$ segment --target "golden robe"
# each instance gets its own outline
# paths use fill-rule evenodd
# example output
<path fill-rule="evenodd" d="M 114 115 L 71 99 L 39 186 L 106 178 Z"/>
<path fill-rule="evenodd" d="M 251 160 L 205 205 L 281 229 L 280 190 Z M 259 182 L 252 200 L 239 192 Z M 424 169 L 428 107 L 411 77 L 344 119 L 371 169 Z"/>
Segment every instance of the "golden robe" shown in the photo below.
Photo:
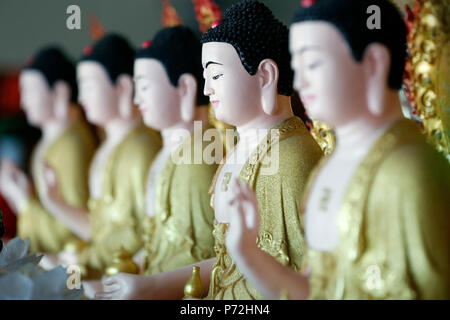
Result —
<path fill-rule="evenodd" d="M 171 156 L 159 177 L 156 192 L 156 213 L 154 218 L 149 218 L 154 221 L 147 220 L 149 228 L 145 246 L 144 265 L 144 274 L 162 273 L 214 257 L 214 239 L 212 235 L 214 220 L 214 213 L 210 205 L 210 199 L 208 191 L 217 168 L 217 163 L 208 164 L 204 162 L 198 165 L 194 163 L 195 132 L 183 142 L 188 144 L 184 149 L 182 144 L 178 150 L 180 157 L 184 156 L 181 150 L 190 150 L 190 160 L 185 163 L 175 164 Z M 198 146 L 203 153 L 208 143 L 197 140 Z M 218 146 L 223 149 L 222 144 Z"/>
<path fill-rule="evenodd" d="M 321 157 L 323 152 L 308 131 L 300 118 L 291 117 L 272 129 L 278 129 L 278 135 L 269 133 L 246 162 L 240 174 L 240 179 L 244 181 L 255 191 L 260 213 L 260 228 L 257 245 L 275 258 L 281 263 L 295 270 L 300 270 L 304 253 L 304 245 L 303 226 L 298 213 L 301 206 L 302 194 L 310 173 Z M 212 269 L 209 292 L 206 299 L 262 299 L 262 296 L 251 283 L 246 280 L 227 252 L 225 239 L 228 223 L 216 223 L 214 228 L 215 248 L 217 259 Z M 272 175 L 266 175 L 260 174 L 262 163 L 277 142 L 278 139 L 279 154 L 277 158 L 279 162 L 278 171 Z M 216 181 L 214 181 L 211 191 L 213 192 Z M 249 160 L 256 156 L 256 161 Z"/>
<path fill-rule="evenodd" d="M 122 247 L 133 255 L 142 247 L 143 223 L 146 216 L 145 207 L 145 187 L 147 174 L 151 164 L 161 145 L 160 135 L 142 124 L 138 124 L 113 151 L 103 169 L 102 182 L 102 197 L 98 199 L 91 198 L 88 203 L 90 212 L 91 230 L 91 239 L 87 247 L 79 252 L 79 264 L 86 269 L 85 279 L 92 279 L 101 277 L 107 267 L 111 265 L 116 252 Z"/>
<path fill-rule="evenodd" d="M 443 157 L 427 144 L 415 124 L 408 120 L 402 119 L 393 125 L 373 146 L 354 174 L 341 204 L 337 221 L 340 235 L 339 245 L 330 252 L 308 249 L 307 260 L 310 270 L 311 299 L 450 299 L 450 250 L 449 246 L 450 204 L 450 166 Z M 312 174 L 308 185 L 312 184 L 315 174 Z M 314 173 L 319 172 L 320 166 L 315 169 Z"/>
<path fill-rule="evenodd" d="M 64 201 L 72 206 L 80 208 L 86 208 L 89 195 L 88 186 L 88 170 L 91 159 L 95 151 L 95 145 L 93 136 L 84 121 L 79 118 L 71 124 L 54 143 L 49 146 L 44 156 L 44 160 L 54 169 L 60 189 L 61 196 Z M 48 212 L 43 207 L 38 197 L 34 196 L 20 210 L 20 215 L 18 218 L 18 236 L 24 239 L 30 237 L 30 250 L 34 252 L 57 253 L 63 249 L 66 243 L 78 239 L 67 227 L 57 220 Z M 35 187 L 37 193 L 42 192 L 39 188 L 37 169 L 32 170 Z"/>

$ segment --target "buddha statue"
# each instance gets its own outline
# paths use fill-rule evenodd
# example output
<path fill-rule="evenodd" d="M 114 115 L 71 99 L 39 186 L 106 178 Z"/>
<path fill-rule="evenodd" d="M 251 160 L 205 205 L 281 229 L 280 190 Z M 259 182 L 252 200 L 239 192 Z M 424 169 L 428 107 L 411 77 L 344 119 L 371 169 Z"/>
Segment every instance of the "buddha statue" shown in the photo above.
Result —
<path fill-rule="evenodd" d="M 209 97 L 218 120 L 236 126 L 240 139 L 238 144 L 221 164 L 212 183 L 211 190 L 215 219 L 213 234 L 215 241 L 214 246 L 216 257 L 196 263 L 204 290 L 200 296 L 210 299 L 253 299 L 262 298 L 261 293 L 248 281 L 244 270 L 239 268 L 229 254 L 224 242 L 231 216 L 228 203 L 233 195 L 230 182 L 237 178 L 247 182 L 256 193 L 261 214 L 261 227 L 256 244 L 287 267 L 298 270 L 303 262 L 303 249 L 302 221 L 298 215 L 304 187 L 311 171 L 322 156 L 322 151 L 301 120 L 293 115 L 291 103 L 293 73 L 289 66 L 290 58 L 288 46 L 288 28 L 278 21 L 266 6 L 256 1 L 240 1 L 225 12 L 222 23 L 210 29 L 203 35 L 202 62 L 205 81 L 204 94 Z M 183 297 L 185 284 L 191 275 L 193 265 L 149 276 L 139 281 L 133 277 L 104 281 L 108 284 L 102 297 L 108 299 L 130 299 L 134 298 L 153 299 L 175 299 Z"/>
<path fill-rule="evenodd" d="M 233 202 L 234 218 L 229 229 L 235 229 L 239 236 L 227 238 L 227 247 L 231 254 L 248 272 L 248 278 L 268 298 L 276 299 L 285 291 L 291 299 L 444 299 L 450 298 L 449 245 L 448 230 L 450 214 L 450 168 L 444 156 L 433 149 L 414 122 L 403 118 L 398 93 L 402 85 L 406 51 L 406 27 L 397 9 L 388 0 L 318 0 L 312 5 L 299 8 L 294 17 L 290 32 L 290 47 L 295 75 L 294 86 L 299 92 L 311 117 L 330 124 L 336 131 L 336 148 L 330 156 L 322 160 L 311 175 L 305 193 L 305 205 L 298 214 L 305 221 L 306 259 L 300 273 L 283 266 L 253 245 L 258 227 L 247 222 L 259 216 L 256 198 L 248 186 L 237 182 Z M 378 6 L 381 17 L 380 28 L 367 28 L 367 8 L 372 5 Z"/>
<path fill-rule="evenodd" d="M 157 33 L 152 41 L 146 41 L 137 53 L 134 68 L 134 75 L 136 87 L 135 101 L 141 111 L 145 125 L 161 131 L 163 146 L 156 158 L 149 172 L 147 186 L 147 229 L 142 260 L 142 275 L 136 276 L 121 274 L 109 278 L 104 281 L 104 293 L 98 293 L 97 298 L 110 298 L 110 287 L 117 283 L 126 282 L 120 286 L 125 288 L 135 281 L 143 281 L 147 275 L 153 275 L 178 269 L 214 257 L 214 239 L 212 234 L 214 222 L 214 213 L 210 203 L 209 188 L 223 153 L 223 144 L 220 139 L 215 141 L 218 151 L 209 161 L 205 156 L 209 143 L 205 136 L 212 133 L 216 139 L 221 137 L 219 132 L 208 124 L 208 98 L 203 95 L 203 83 L 201 60 L 201 43 L 190 29 L 184 26 L 166 27 Z M 199 151 L 203 157 L 196 161 L 195 156 Z M 178 156 L 188 161 L 177 162 Z"/>
<path fill-rule="evenodd" d="M 22 107 L 30 124 L 42 130 L 42 136 L 34 149 L 31 160 L 30 178 L 9 160 L 3 160 L 0 171 L 0 190 L 18 216 L 18 237 L 30 239 L 30 250 L 34 252 L 55 253 L 61 251 L 68 242 L 79 240 L 78 236 L 63 220 L 53 216 L 52 208 L 46 205 L 50 200 L 46 193 L 45 166 L 51 165 L 59 182 L 58 191 L 64 201 L 75 208 L 86 210 L 88 198 L 88 167 L 95 149 L 95 140 L 76 102 L 77 92 L 75 68 L 60 48 L 48 46 L 43 48 L 30 58 L 20 74 L 20 94 Z"/>
<path fill-rule="evenodd" d="M 87 244 L 65 259 L 82 266 L 83 280 L 95 280 L 100 278 L 108 268 L 114 265 L 119 252 L 124 250 L 133 255 L 142 248 L 143 224 L 145 217 L 145 193 L 146 177 L 153 160 L 161 146 L 161 139 L 159 133 L 143 125 L 139 112 L 133 103 L 133 82 L 132 77 L 133 61 L 135 52 L 126 39 L 117 34 L 107 34 L 92 45 L 87 47 L 77 65 L 77 75 L 79 90 L 79 99 L 90 122 L 104 129 L 106 133 L 106 137 L 95 154 L 90 166 L 89 179 L 89 209 L 80 210 L 71 206 L 60 198 L 56 188 L 61 183 L 51 175 L 51 168 L 48 169 L 48 178 L 51 183 L 48 192 L 54 201 L 55 213 L 69 225 Z M 101 282 L 91 281 L 93 287 Z M 89 290 L 87 281 L 84 289 Z"/>

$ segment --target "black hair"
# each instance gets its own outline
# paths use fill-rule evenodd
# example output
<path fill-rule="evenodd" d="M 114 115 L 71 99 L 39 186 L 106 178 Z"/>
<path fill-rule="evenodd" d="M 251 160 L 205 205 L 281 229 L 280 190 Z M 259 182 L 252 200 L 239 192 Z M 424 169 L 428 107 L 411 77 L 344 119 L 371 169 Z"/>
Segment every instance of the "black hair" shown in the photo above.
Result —
<path fill-rule="evenodd" d="M 225 11 L 222 22 L 215 27 L 208 30 L 202 37 L 202 43 L 213 42 L 223 42 L 231 44 L 237 52 L 244 67 L 250 75 L 255 75 L 258 70 L 260 62 L 265 59 L 271 59 L 275 61 L 279 70 L 278 93 L 287 96 L 291 96 L 293 92 L 293 72 L 290 66 L 289 39 L 289 32 L 287 27 L 283 23 L 276 19 L 270 9 L 260 2 L 253 0 L 247 0 L 236 3 Z"/>
<path fill-rule="evenodd" d="M 148 58 L 158 60 L 164 67 L 172 86 L 177 87 L 179 78 L 182 74 L 187 73 L 193 75 L 197 82 L 197 106 L 208 105 L 209 99 L 203 93 L 204 84 L 203 71 L 201 63 L 201 43 L 192 30 L 185 26 L 175 26 L 161 29 L 157 33 L 152 41 L 144 42 L 143 46 L 136 54 L 135 59 L 144 58 Z"/>
<path fill-rule="evenodd" d="M 24 67 L 24 70 L 36 70 L 42 73 L 50 88 L 52 88 L 55 82 L 59 80 L 65 81 L 69 86 L 71 90 L 71 96 L 70 98 L 72 102 L 77 102 L 77 90 L 75 68 L 73 64 L 59 47 L 55 46 L 48 46 L 39 50 L 35 55 L 30 57 Z"/>
<path fill-rule="evenodd" d="M 105 69 L 112 83 L 115 84 L 118 77 L 122 74 L 126 74 L 132 76 L 133 72 L 133 66 L 135 50 L 134 50 L 126 39 L 120 35 L 112 33 L 104 36 L 91 46 L 85 48 L 82 56 L 79 61 L 92 61 L 100 63 Z"/>
<path fill-rule="evenodd" d="M 293 17 L 292 23 L 312 21 L 321 21 L 329 23 L 336 27 L 343 36 L 351 50 L 352 55 L 357 62 L 361 61 L 364 55 L 365 50 L 371 43 L 380 43 L 386 46 L 390 52 L 391 56 L 391 64 L 388 84 L 391 89 L 400 89 L 402 85 L 407 51 L 406 42 L 406 26 L 398 9 L 389 0 L 318 0 L 309 7 L 302 7 L 297 10 Z M 367 20 L 371 15 L 366 11 L 370 5 L 377 5 L 380 9 L 381 29 L 370 29 L 367 25 Z"/>

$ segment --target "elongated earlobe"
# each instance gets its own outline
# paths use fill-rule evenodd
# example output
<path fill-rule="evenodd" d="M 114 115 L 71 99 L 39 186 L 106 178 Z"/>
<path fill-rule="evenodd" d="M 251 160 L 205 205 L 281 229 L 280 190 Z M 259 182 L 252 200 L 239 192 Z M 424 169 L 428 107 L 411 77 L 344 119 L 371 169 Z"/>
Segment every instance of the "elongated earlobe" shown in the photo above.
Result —
<path fill-rule="evenodd" d="M 190 74 L 184 74 L 180 76 L 177 89 L 180 95 L 180 107 L 181 117 L 184 122 L 190 122 L 194 120 L 194 113 L 196 104 L 197 84 L 196 79 Z"/>
<path fill-rule="evenodd" d="M 367 104 L 369 112 L 375 116 L 379 116 L 383 114 L 386 108 L 385 103 L 387 94 L 389 89 L 388 86 L 388 79 L 390 67 L 390 55 L 387 48 L 380 44 L 371 44 L 366 50 L 363 61 L 368 79 L 367 84 Z"/>
<path fill-rule="evenodd" d="M 261 105 L 264 112 L 269 115 L 273 115 L 277 113 L 277 105 L 276 101 L 278 92 L 277 91 L 277 87 L 279 76 L 279 71 L 277 65 L 273 60 L 269 59 L 265 59 L 260 63 L 257 74 L 260 78 L 261 90 Z"/>

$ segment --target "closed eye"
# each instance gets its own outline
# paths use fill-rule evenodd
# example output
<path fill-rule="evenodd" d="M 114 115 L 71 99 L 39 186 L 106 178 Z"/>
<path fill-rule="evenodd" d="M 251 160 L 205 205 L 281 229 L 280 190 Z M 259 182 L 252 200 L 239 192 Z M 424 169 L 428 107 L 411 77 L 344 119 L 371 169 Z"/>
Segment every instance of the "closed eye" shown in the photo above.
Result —
<path fill-rule="evenodd" d="M 217 75 L 212 77 L 213 80 L 217 80 L 218 79 L 222 76 L 223 76 L 223 74 L 219 74 Z"/>
<path fill-rule="evenodd" d="M 320 61 L 318 61 L 313 63 L 309 65 L 308 64 L 308 69 L 309 69 L 311 70 L 316 68 L 322 64 L 322 62 Z"/>

